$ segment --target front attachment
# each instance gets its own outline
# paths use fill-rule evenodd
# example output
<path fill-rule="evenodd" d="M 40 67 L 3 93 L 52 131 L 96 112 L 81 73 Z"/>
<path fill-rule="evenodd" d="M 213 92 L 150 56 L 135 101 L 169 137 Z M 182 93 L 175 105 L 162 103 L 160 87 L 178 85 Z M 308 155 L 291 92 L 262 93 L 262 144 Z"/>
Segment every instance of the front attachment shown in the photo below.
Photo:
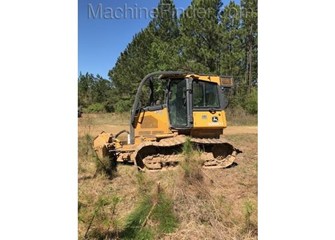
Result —
<path fill-rule="evenodd" d="M 95 151 L 99 159 L 103 159 L 103 158 L 108 156 L 109 155 L 108 151 L 109 145 L 113 143 L 113 134 L 107 133 L 103 131 L 94 139 L 93 144 L 94 151 Z"/>

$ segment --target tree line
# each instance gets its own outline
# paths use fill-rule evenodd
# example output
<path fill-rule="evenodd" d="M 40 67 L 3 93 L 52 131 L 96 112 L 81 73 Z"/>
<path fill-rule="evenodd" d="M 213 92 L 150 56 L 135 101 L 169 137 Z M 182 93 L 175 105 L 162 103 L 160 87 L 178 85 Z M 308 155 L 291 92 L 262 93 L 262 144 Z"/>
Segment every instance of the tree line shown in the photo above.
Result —
<path fill-rule="evenodd" d="M 151 72 L 169 70 L 177 70 L 198 73 L 226 75 L 233 76 L 235 85 L 229 96 L 231 108 L 240 107 L 253 114 L 257 113 L 258 49 L 257 0 L 241 0 L 239 5 L 232 0 L 224 6 L 221 0 L 193 0 L 188 8 L 178 17 L 173 0 L 160 0 L 153 18 L 145 29 L 136 34 L 123 52 L 119 56 L 115 65 L 108 73 L 109 80 L 88 73 L 85 75 L 79 74 L 78 103 L 89 111 L 98 111 L 119 112 L 130 111 L 139 83 L 144 76 Z"/>

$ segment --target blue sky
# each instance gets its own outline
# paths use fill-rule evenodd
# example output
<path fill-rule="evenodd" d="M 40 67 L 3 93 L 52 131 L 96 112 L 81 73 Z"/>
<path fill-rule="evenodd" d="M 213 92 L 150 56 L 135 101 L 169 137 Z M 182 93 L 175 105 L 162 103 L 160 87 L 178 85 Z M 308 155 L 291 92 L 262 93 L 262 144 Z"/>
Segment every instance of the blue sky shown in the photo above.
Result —
<path fill-rule="evenodd" d="M 78 0 L 78 74 L 87 72 L 100 75 L 108 80 L 108 71 L 113 68 L 120 54 L 131 41 L 134 35 L 147 26 L 151 19 L 149 15 L 154 8 L 157 7 L 159 0 L 129 0 L 125 1 L 115 0 Z M 190 4 L 192 0 L 174 0 L 178 13 L 187 8 Z M 101 5 L 101 12 L 98 11 Z M 225 4 L 230 1 L 224 1 Z"/>

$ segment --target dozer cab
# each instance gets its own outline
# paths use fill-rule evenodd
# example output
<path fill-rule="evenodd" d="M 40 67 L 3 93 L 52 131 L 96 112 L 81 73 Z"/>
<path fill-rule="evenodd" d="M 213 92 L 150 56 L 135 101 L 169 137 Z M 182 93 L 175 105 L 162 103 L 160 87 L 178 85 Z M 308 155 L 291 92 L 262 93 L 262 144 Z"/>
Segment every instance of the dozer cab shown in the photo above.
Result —
<path fill-rule="evenodd" d="M 112 162 L 120 162 L 133 163 L 141 170 L 159 170 L 177 165 L 183 158 L 182 154 L 182 145 L 188 140 L 199 149 L 204 168 L 225 168 L 232 165 L 239 150 L 235 148 L 223 138 L 223 131 L 227 126 L 226 118 L 224 109 L 229 105 L 224 94 L 227 88 L 233 87 L 233 78 L 208 75 L 200 75 L 189 73 L 167 71 L 165 72 L 156 72 L 149 74 L 140 82 L 131 111 L 130 126 L 129 131 L 124 130 L 114 135 L 110 133 L 101 132 L 94 140 L 94 148 L 99 158 L 109 157 Z M 118 137 L 122 134 L 127 134 L 127 141 L 121 141 Z"/>

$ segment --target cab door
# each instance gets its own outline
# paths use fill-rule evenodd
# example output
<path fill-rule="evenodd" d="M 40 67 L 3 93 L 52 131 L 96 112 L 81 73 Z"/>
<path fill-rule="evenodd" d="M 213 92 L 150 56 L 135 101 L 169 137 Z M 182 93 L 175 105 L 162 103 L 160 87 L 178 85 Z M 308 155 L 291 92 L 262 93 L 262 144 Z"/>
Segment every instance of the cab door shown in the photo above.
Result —
<path fill-rule="evenodd" d="M 167 100 L 169 116 L 170 124 L 171 128 L 182 129 L 187 128 L 189 127 L 188 120 L 187 115 L 188 117 L 187 100 L 187 83 L 186 79 L 181 79 L 175 80 L 175 79 L 170 81 L 169 87 L 168 102 Z"/>

